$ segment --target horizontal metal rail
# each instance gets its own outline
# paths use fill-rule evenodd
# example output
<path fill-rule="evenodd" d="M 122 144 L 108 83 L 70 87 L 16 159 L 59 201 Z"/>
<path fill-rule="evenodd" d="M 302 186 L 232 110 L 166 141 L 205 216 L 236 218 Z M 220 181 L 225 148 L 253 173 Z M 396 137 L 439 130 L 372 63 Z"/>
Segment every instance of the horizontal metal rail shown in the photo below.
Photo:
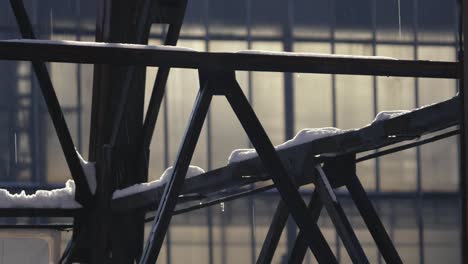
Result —
<path fill-rule="evenodd" d="M 394 137 L 396 128 L 401 132 L 407 133 L 415 138 L 430 132 L 438 131 L 457 124 L 459 102 L 458 97 L 388 120 L 379 122 L 365 128 L 330 137 L 317 140 L 287 149 L 278 151 L 279 156 L 283 160 L 288 171 L 300 186 L 311 182 L 310 178 L 304 176 L 303 170 L 304 164 L 309 163 L 305 156 L 334 152 L 345 153 L 349 152 L 358 153 L 407 140 L 408 136 Z M 199 194 L 207 197 L 201 199 L 202 204 L 191 205 L 187 204 L 182 208 L 176 209 L 181 213 L 205 207 L 222 202 L 264 191 L 274 187 L 268 180 L 270 179 L 259 162 L 258 157 L 241 162 L 232 164 L 225 167 L 209 171 L 201 175 L 187 179 L 181 194 Z M 152 209 L 162 194 L 164 186 L 158 188 L 113 200 L 111 205 L 113 211 L 120 212 L 138 208 Z M 73 216 L 81 210 L 14 208 L 0 210 L 0 216 L 45 216 Z M 244 189 L 232 189 L 238 186 L 244 186 L 252 183 L 258 183 L 255 189 L 251 192 Z M 429 143 L 434 138 L 440 139 L 446 137 L 441 135 L 417 142 L 422 143 Z M 231 189 L 231 191 L 223 193 L 223 189 Z M 185 203 L 179 198 L 179 205 Z M 456 130 L 447 134 L 454 135 Z M 410 146 L 416 146 L 416 143 L 410 143 Z"/>
<path fill-rule="evenodd" d="M 33 40 L 27 41 L 13 40 L 11 41 L 0 41 L 0 60 L 22 60 L 98 64 L 137 65 L 178 68 L 237 70 L 244 71 L 291 72 L 385 76 L 444 78 L 459 78 L 461 73 L 461 64 L 456 62 L 396 60 L 381 58 L 325 56 L 314 54 L 296 53 L 283 53 L 279 54 L 259 53 L 198 52 L 193 50 L 160 46 L 113 44 L 98 44 L 90 42 L 50 41 Z"/>

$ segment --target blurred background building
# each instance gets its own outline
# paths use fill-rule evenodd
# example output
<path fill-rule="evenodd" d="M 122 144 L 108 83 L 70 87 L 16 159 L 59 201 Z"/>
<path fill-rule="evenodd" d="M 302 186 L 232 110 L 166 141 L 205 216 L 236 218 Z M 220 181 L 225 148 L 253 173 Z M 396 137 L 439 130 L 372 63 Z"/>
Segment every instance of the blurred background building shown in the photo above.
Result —
<path fill-rule="evenodd" d="M 179 45 L 202 51 L 234 51 L 250 49 L 264 50 L 388 56 L 403 59 L 455 61 L 457 49 L 457 0 L 279 0 L 189 0 Z M 458 138 L 450 138 L 432 144 L 358 164 L 358 173 L 405 263 L 460 263 L 459 178 Z M 274 144 L 278 144 L 294 136 L 302 128 L 323 127 L 356 128 L 370 123 L 379 111 L 393 109 L 410 109 L 451 98 L 457 91 L 457 81 L 439 79 L 276 73 L 237 72 L 239 79 Z M 0 62 L 0 187 L 14 189 L 50 188 L 63 185 L 70 176 L 62 152 L 29 62 Z M 258 255 L 279 197 L 275 192 L 267 192 L 225 204 L 174 217 L 158 263 L 253 263 Z M 176 69 L 171 71 L 166 96 L 151 149 L 150 178 L 155 179 L 174 162 L 198 87 L 197 71 Z M 24 0 L 36 32 L 41 39 L 94 41 L 96 1 L 79 0 Z M 87 156 L 89 135 L 92 86 L 92 65 L 49 63 L 49 69 L 77 148 Z M 249 141 L 224 98 L 215 98 L 192 163 L 208 170 L 225 165 L 232 149 L 249 147 Z M 357 211 L 343 190 L 338 195 L 372 264 L 383 262 Z M 0 1 L 0 39 L 20 38 L 8 1 Z M 320 220 L 320 226 L 342 263 L 351 262 L 324 211 Z M 294 241 L 295 226 L 290 224 L 282 239 L 273 263 L 281 263 Z M 157 25 L 151 29 L 151 44 L 158 44 L 165 27 Z M 149 97 L 156 72 L 156 68 L 147 68 L 147 93 Z M 69 233 L 61 232 L 62 249 L 69 237 Z M 315 263 L 309 252 L 304 263 Z M 302 189 L 306 197 L 310 195 L 310 187 Z M 54 221 L 58 219 L 40 219 L 35 221 Z M 16 218 L 17 222 L 30 220 Z M 7 242 L 1 240 L 2 249 Z"/>

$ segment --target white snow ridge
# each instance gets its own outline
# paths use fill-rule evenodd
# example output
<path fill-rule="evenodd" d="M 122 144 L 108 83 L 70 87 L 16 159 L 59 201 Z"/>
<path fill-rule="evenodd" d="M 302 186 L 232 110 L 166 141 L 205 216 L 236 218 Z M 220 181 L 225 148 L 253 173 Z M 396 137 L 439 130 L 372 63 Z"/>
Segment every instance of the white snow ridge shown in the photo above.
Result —
<path fill-rule="evenodd" d="M 113 199 L 117 199 L 137 193 L 144 192 L 149 190 L 154 189 L 163 185 L 167 182 L 172 175 L 173 171 L 173 167 L 171 166 L 165 170 L 158 180 L 142 183 L 136 184 L 123 189 L 117 190 L 113 193 Z M 190 165 L 185 178 L 189 178 L 205 173 L 205 170 L 197 166 Z"/>

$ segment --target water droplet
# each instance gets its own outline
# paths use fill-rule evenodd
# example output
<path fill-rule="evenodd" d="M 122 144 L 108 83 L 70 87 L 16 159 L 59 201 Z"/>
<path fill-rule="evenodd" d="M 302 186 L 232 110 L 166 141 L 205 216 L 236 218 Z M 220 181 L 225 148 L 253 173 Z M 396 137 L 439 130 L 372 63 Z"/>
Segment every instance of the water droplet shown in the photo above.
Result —
<path fill-rule="evenodd" d="M 221 202 L 221 204 L 220 202 L 221 212 L 225 212 L 225 206 L 224 202 Z"/>

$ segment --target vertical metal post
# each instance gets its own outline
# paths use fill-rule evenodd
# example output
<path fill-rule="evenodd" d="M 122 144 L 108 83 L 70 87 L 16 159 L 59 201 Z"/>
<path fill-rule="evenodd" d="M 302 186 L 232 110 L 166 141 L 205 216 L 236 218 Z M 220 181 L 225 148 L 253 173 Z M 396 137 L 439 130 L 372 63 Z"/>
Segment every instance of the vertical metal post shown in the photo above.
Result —
<path fill-rule="evenodd" d="M 163 119 L 164 125 L 163 123 L 164 135 L 164 168 L 168 168 L 169 166 L 169 144 L 170 140 L 169 125 L 168 106 L 167 102 L 168 100 L 166 96 L 163 100 L 164 114 Z M 166 238 L 166 264 L 171 264 L 172 262 L 171 253 L 172 255 L 171 245 L 172 247 L 171 241 L 171 237 L 170 226 L 167 231 Z"/>
<path fill-rule="evenodd" d="M 372 55 L 375 56 L 377 55 L 376 38 L 377 25 L 376 23 L 377 19 L 376 17 L 377 7 L 376 1 L 378 0 L 372 0 L 372 10 L 371 8 L 372 16 Z M 378 85 L 377 78 L 379 77 L 373 76 L 372 75 L 373 83 L 373 113 L 375 117 L 378 113 Z M 375 162 L 375 173 L 376 181 L 375 186 L 376 192 L 380 192 L 381 183 L 380 180 L 380 159 L 376 157 Z"/>
<path fill-rule="evenodd" d="M 93 162 L 104 144 L 112 143 L 113 153 L 112 160 L 114 165 L 113 170 L 111 188 L 122 188 L 136 183 L 146 176 L 146 164 L 135 160 L 139 153 L 138 144 L 141 140 L 144 104 L 145 66 L 130 67 L 99 64 L 94 67 L 93 97 L 91 119 L 89 158 Z M 98 8 L 96 30 L 96 41 L 101 42 L 147 43 L 151 21 L 149 12 L 152 1 L 142 0 L 131 2 L 120 0 L 98 0 L 97 4 Z M 133 262 L 140 257 L 143 243 L 144 214 L 138 210 L 114 215 L 111 228 L 111 236 L 109 242 L 114 263 L 126 263 Z M 93 234 L 89 234 L 87 239 L 83 243 L 87 249 L 93 248 L 95 241 L 91 239 Z M 93 212 L 85 217 L 88 218 L 99 217 L 98 212 Z M 148 156 L 148 149 L 144 149 L 143 154 Z M 130 88 L 133 93 L 127 93 Z M 95 224 L 90 220 L 90 226 Z"/>
<path fill-rule="evenodd" d="M 372 26 L 372 55 L 377 57 L 377 46 L 376 42 L 377 42 L 376 38 L 377 30 L 377 0 L 372 0 L 371 2 L 372 8 L 371 6 Z M 378 113 L 378 77 L 372 75 L 373 83 L 373 113 L 376 117 Z M 377 157 L 375 160 L 375 190 L 378 194 L 381 189 L 380 159 Z M 382 263 L 382 258 L 377 247 L 377 258 L 378 264 Z M 379 209 L 377 206 L 376 210 L 378 211 Z"/>
<path fill-rule="evenodd" d="M 331 17 L 330 26 L 331 54 L 335 54 L 336 50 L 336 42 L 335 38 L 336 34 L 336 13 L 337 15 L 336 8 L 336 0 L 329 0 L 330 8 L 330 19 Z M 337 113 L 338 109 L 337 102 L 337 86 L 336 75 L 334 74 L 331 76 L 332 80 L 332 88 L 331 86 L 332 92 L 332 127 L 338 127 Z M 338 262 L 341 262 L 341 247 L 339 237 L 337 232 L 335 232 L 336 251 L 336 255 Z"/>
<path fill-rule="evenodd" d="M 227 251 L 226 232 L 227 219 L 226 214 L 222 214 L 220 215 L 221 227 L 221 232 L 220 236 L 221 236 L 220 242 L 221 250 L 221 262 L 222 264 L 226 264 L 227 262 L 227 255 L 226 251 Z"/>
<path fill-rule="evenodd" d="M 214 264 L 214 257 L 213 234 L 213 212 L 212 207 L 208 207 L 205 212 L 206 212 L 207 223 L 208 241 L 208 264 Z M 213 148 L 212 139 L 212 125 L 211 110 L 208 110 L 206 121 L 206 128 L 207 150 L 207 169 L 211 171 L 213 162 L 212 159 Z M 205 51 L 210 51 L 210 17 L 209 0 L 203 0 L 203 11 L 205 35 L 204 41 L 205 47 Z"/>
<path fill-rule="evenodd" d="M 98 169 L 99 179 L 98 185 L 99 187 L 96 196 L 96 209 L 98 217 L 96 219 L 97 224 L 93 226 L 93 237 L 95 247 L 92 248 L 91 263 L 106 263 L 110 261 L 110 248 L 108 247 L 111 233 L 111 215 L 110 202 L 112 198 L 112 176 L 111 172 L 112 164 L 111 165 L 112 148 L 108 145 L 104 145 L 98 157 L 98 163 L 99 165 Z"/>
<path fill-rule="evenodd" d="M 468 5 L 466 5 L 466 1 L 460 0 L 459 5 L 462 21 L 462 25 L 463 38 L 459 41 L 464 45 L 460 45 L 460 52 L 459 59 L 463 65 L 463 75 L 460 81 L 460 95 L 462 99 L 462 105 L 461 114 L 462 118 L 461 127 L 461 157 L 460 161 L 461 167 L 460 188 L 461 196 L 461 229 L 462 231 L 461 240 L 462 263 L 468 263 L 468 240 L 468 181 L 467 177 L 468 173 L 467 147 L 468 141 L 468 92 L 468 83 L 466 80 L 468 77 L 468 67 L 466 67 L 465 62 L 468 61 L 468 54 L 464 51 L 468 50 L 466 42 L 464 38 L 468 35 Z"/>
<path fill-rule="evenodd" d="M 285 141 L 293 138 L 295 126 L 294 121 L 294 84 L 293 73 L 284 73 L 284 111 L 285 115 L 284 119 L 285 131 Z M 284 3 L 286 6 L 286 11 L 285 22 L 283 28 L 283 50 L 289 52 L 293 51 L 293 35 L 294 13 L 294 1 L 285 1 Z M 294 222 L 291 218 L 287 223 L 286 227 L 287 241 L 287 246 L 286 257 L 292 252 L 296 238 L 296 226 Z"/>
<path fill-rule="evenodd" d="M 77 149 L 81 152 L 83 151 L 82 120 L 82 84 L 81 80 L 82 66 L 81 64 L 76 64 L 76 76 L 77 88 L 76 86 L 77 92 L 77 108 L 76 106 L 77 112 Z M 75 32 L 77 41 L 81 41 L 81 1 L 76 1 L 75 6 Z"/>
<path fill-rule="evenodd" d="M 250 231 L 251 232 L 250 236 L 251 258 L 252 263 L 255 263 L 256 259 L 256 240 L 255 225 L 256 225 L 254 216 L 255 210 L 255 198 L 249 195 L 248 199 L 249 209 Z M 252 49 L 252 0 L 246 0 L 245 4 L 246 8 L 246 20 L 247 48 L 248 50 Z M 248 93 L 247 97 L 252 106 L 253 104 L 253 78 L 252 73 L 250 70 L 247 74 L 247 89 Z M 248 143 L 251 148 L 250 140 Z M 253 188 L 253 184 L 249 187 Z"/>
<path fill-rule="evenodd" d="M 423 204 L 422 197 L 422 188 L 421 155 L 421 151 L 420 147 L 416 147 L 416 163 L 417 195 L 417 209 L 418 237 L 418 243 L 420 262 L 422 264 L 424 263 L 424 225 L 422 213 L 422 208 Z M 416 61 L 418 58 L 418 44 L 419 35 L 418 37 L 419 29 L 419 25 L 418 21 L 419 13 L 419 0 L 414 0 L 413 5 L 414 14 L 413 15 L 413 25 L 414 47 L 414 57 Z M 419 79 L 415 77 L 415 106 L 419 107 L 420 104 L 419 99 Z"/>

